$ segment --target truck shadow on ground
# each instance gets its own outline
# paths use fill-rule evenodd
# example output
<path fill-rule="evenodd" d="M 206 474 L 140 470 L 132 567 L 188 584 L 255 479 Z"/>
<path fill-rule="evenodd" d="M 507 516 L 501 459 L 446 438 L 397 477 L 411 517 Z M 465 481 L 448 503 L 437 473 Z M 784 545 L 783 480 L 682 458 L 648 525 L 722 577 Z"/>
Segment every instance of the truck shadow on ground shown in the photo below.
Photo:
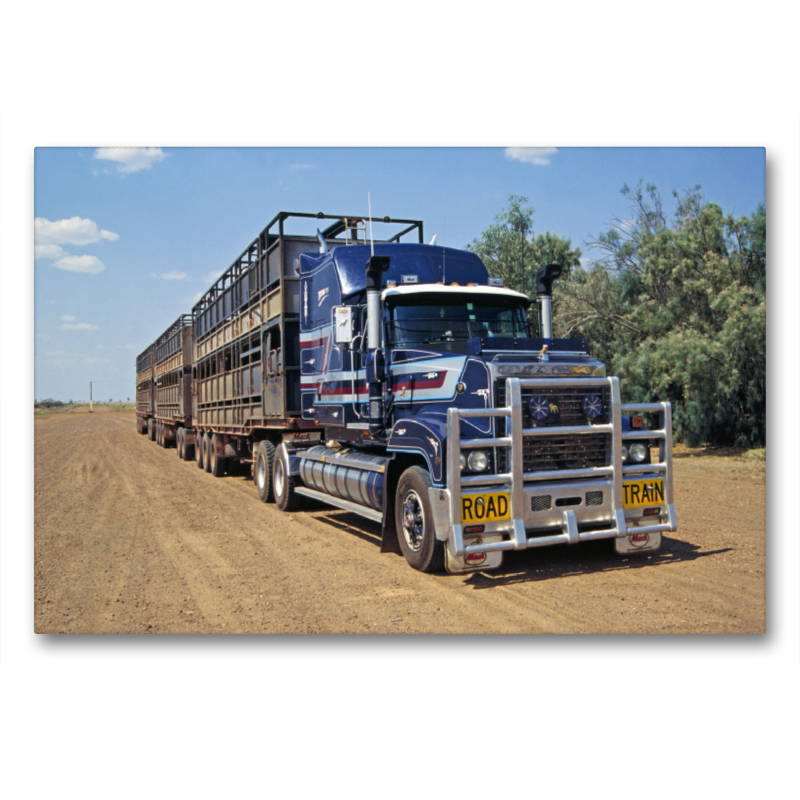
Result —
<path fill-rule="evenodd" d="M 577 546 L 563 545 L 506 553 L 501 567 L 496 570 L 472 573 L 464 583 L 476 589 L 482 589 L 585 575 L 662 567 L 667 565 L 694 561 L 698 559 L 730 552 L 732 547 L 701 551 L 700 547 L 689 542 L 664 536 L 660 550 L 650 553 L 645 553 L 628 556 L 616 555 L 611 540 L 599 540 L 583 543 Z"/>
<path fill-rule="evenodd" d="M 449 577 L 463 580 L 465 585 L 481 589 L 585 575 L 661 567 L 667 565 L 687 562 L 732 551 L 731 547 L 703 551 L 696 544 L 663 535 L 660 551 L 624 556 L 615 554 L 612 540 L 597 540 L 583 543 L 577 546 L 563 545 L 505 553 L 503 563 L 499 569 Z M 324 516 L 316 517 L 324 523 L 379 547 L 381 543 L 381 526 L 350 512 L 332 512 L 326 504 L 305 498 L 303 511 L 307 513 L 325 512 Z"/>

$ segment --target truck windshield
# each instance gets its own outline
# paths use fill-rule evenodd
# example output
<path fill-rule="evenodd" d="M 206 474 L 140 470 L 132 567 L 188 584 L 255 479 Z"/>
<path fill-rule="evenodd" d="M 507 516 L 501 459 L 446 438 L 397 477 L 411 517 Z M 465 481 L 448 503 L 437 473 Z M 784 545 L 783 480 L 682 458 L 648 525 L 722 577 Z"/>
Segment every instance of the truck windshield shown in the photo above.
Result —
<path fill-rule="evenodd" d="M 392 346 L 415 346 L 440 342 L 464 342 L 473 337 L 526 338 L 528 334 L 524 309 L 519 303 L 504 303 L 493 297 L 475 298 L 430 296 L 426 297 L 415 295 L 413 303 L 388 306 L 389 330 L 389 341 Z"/>

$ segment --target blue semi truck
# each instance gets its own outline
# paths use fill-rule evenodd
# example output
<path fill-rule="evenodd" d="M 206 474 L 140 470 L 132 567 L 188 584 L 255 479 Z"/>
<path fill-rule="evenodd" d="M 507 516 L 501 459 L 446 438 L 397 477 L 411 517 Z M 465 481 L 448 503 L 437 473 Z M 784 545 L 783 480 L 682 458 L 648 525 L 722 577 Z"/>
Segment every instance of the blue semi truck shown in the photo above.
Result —
<path fill-rule="evenodd" d="M 291 512 L 309 497 L 381 523 L 383 551 L 400 551 L 416 570 L 459 573 L 499 567 L 504 551 L 607 538 L 621 554 L 658 550 L 662 533 L 677 528 L 673 497 L 670 403 L 622 404 L 619 381 L 590 355 L 584 340 L 553 337 L 551 299 L 559 265 L 542 265 L 537 274 L 538 331 L 527 320 L 532 300 L 491 277 L 482 261 L 471 252 L 423 243 L 422 222 L 378 217 L 379 223 L 406 226 L 394 236 L 373 241 L 367 231 L 371 219 L 281 212 L 192 310 L 193 363 L 183 365 L 181 375 L 191 370 L 193 411 L 162 439 L 177 442 L 179 454 L 216 475 L 237 462 L 249 464 L 260 499 Z M 292 236 L 285 227 L 298 219 L 334 220 L 324 230 Z"/>

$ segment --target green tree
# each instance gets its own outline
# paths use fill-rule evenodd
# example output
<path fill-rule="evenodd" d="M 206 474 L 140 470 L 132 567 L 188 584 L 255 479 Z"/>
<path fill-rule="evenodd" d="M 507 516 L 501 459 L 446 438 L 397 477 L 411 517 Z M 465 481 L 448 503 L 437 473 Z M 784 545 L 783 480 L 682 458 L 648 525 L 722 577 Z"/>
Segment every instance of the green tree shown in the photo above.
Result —
<path fill-rule="evenodd" d="M 725 216 L 718 205 L 704 201 L 697 186 L 680 196 L 673 192 L 677 207 L 671 222 L 666 216 L 657 187 L 639 184 L 634 188 L 622 187 L 632 209 L 629 221 L 616 223 L 592 243 L 602 254 L 590 270 L 565 283 L 556 321 L 557 335 L 579 334 L 591 339 L 595 351 L 622 380 L 624 396 L 636 401 L 669 400 L 672 404 L 675 434 L 692 446 L 703 442 L 754 446 L 766 442 L 766 213 L 761 205 L 750 218 Z"/>
<path fill-rule="evenodd" d="M 486 265 L 491 275 L 503 278 L 506 286 L 529 295 L 535 295 L 535 274 L 538 267 L 548 263 L 560 263 L 564 268 L 562 275 L 567 276 L 573 268 L 580 265 L 580 249 L 573 248 L 570 241 L 550 232 L 534 235 L 533 218 L 535 209 L 527 204 L 529 198 L 519 195 L 511 195 L 508 200 L 508 206 L 495 217 L 495 222 L 484 230 L 466 249 L 476 253 Z"/>

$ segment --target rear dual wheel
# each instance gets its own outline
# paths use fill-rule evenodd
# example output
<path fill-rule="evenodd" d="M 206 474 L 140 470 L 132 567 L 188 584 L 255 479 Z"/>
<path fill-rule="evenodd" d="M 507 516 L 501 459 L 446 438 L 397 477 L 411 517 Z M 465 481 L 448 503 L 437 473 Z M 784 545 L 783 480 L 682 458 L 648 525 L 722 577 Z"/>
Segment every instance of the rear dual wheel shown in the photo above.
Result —
<path fill-rule="evenodd" d="M 280 510 L 287 512 L 293 511 L 300 507 L 303 497 L 295 491 L 295 482 L 290 469 L 288 452 L 283 444 L 277 448 L 273 462 L 273 477 L 272 482 L 275 502 Z"/>
<path fill-rule="evenodd" d="M 195 452 L 194 454 L 197 467 L 202 469 L 204 466 L 204 457 L 203 452 L 204 434 L 201 432 L 197 432 L 195 440 Z"/>
<path fill-rule="evenodd" d="M 213 434 L 210 439 L 209 454 L 209 465 L 207 469 L 214 477 L 219 477 L 223 475 L 226 467 L 227 459 L 218 455 L 218 448 L 220 444 L 218 440 L 217 434 Z"/>
<path fill-rule="evenodd" d="M 272 442 L 264 440 L 258 443 L 256 451 L 254 467 L 254 480 L 260 499 L 267 504 L 275 501 L 273 486 L 273 471 L 275 452 L 275 446 Z"/>

